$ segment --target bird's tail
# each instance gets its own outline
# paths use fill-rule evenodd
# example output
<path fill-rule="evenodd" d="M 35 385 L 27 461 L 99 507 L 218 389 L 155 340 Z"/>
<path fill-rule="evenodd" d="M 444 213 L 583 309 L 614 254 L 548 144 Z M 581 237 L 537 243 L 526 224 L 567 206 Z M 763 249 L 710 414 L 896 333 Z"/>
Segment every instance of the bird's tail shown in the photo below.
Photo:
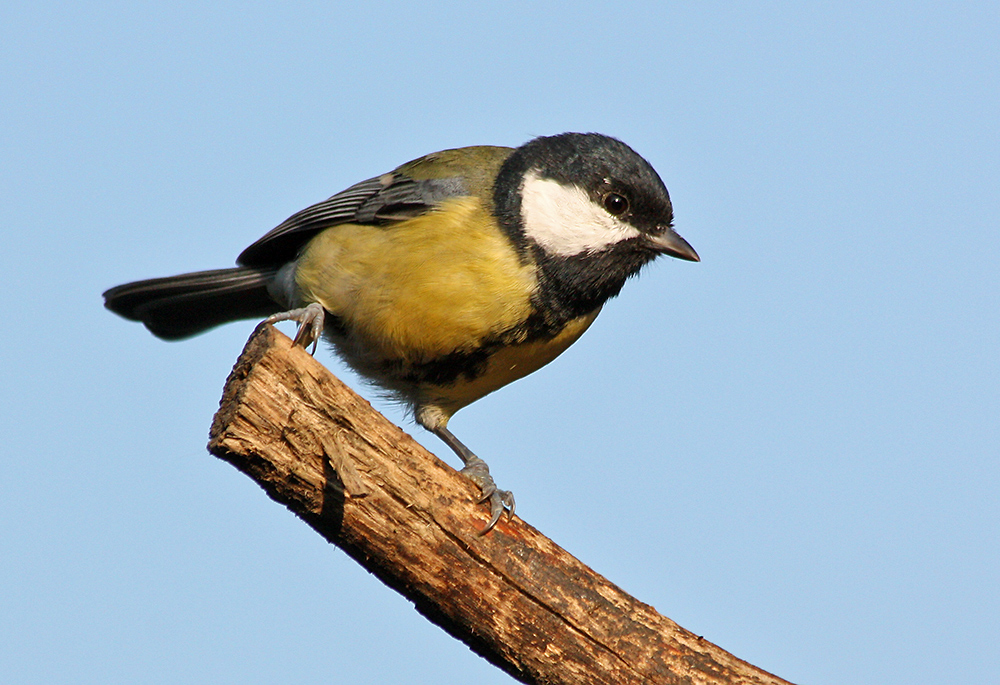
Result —
<path fill-rule="evenodd" d="M 128 319 L 142 322 L 154 335 L 167 340 L 176 340 L 192 336 L 221 324 L 242 319 L 265 317 L 284 309 L 268 295 L 267 285 L 274 277 L 276 270 L 241 267 L 226 269 L 205 271 L 128 283 L 110 289 L 103 294 L 106 308 Z"/>

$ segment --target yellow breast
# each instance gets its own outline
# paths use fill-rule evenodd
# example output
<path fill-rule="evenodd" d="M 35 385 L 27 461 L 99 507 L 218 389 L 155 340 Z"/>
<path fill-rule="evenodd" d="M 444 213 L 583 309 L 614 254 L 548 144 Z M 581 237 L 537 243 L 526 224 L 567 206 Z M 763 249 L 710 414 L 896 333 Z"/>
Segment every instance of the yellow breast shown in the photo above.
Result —
<path fill-rule="evenodd" d="M 461 375 L 452 383 L 437 386 L 429 385 L 421 388 L 421 403 L 431 405 L 438 409 L 446 419 L 459 409 L 510 383 L 527 375 L 547 364 L 564 351 L 584 333 L 600 312 L 601 308 L 571 321 L 553 338 L 511 345 L 497 349 L 488 359 L 484 370 L 472 379 Z"/>
<path fill-rule="evenodd" d="M 385 227 L 348 224 L 332 227 L 312 239 L 297 263 L 296 281 L 304 300 L 317 302 L 336 315 L 372 358 L 395 359 L 405 363 L 421 363 L 458 351 L 474 348 L 478 342 L 521 323 L 531 311 L 531 298 L 537 287 L 534 269 L 520 259 L 506 237 L 493 226 L 491 217 L 477 198 L 465 197 L 445 201 L 439 210 Z"/>

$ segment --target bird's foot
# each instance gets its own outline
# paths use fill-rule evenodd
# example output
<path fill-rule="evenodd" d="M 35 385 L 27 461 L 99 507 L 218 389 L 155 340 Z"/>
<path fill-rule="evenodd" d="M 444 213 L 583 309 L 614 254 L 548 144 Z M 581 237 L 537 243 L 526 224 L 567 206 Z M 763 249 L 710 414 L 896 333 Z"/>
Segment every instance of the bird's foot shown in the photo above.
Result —
<path fill-rule="evenodd" d="M 315 353 L 318 342 L 322 334 L 324 327 L 325 311 L 319 303 L 310 303 L 305 307 L 275 314 L 268 317 L 264 323 L 271 324 L 283 321 L 294 321 L 299 325 L 293 344 L 299 345 L 305 348 L 312 346 L 311 353 Z"/>
<path fill-rule="evenodd" d="M 471 451 L 452 433 L 446 427 L 448 416 L 432 405 L 426 405 L 417 410 L 417 419 L 420 423 L 440 437 L 462 460 L 464 467 L 460 473 L 477 485 L 483 493 L 479 503 L 489 502 L 491 519 L 479 535 L 484 535 L 493 529 L 505 510 L 509 518 L 514 516 L 515 502 L 511 492 L 498 489 L 490 473 L 488 465 Z"/>
<path fill-rule="evenodd" d="M 498 489 L 490 473 L 489 468 L 485 461 L 474 455 L 460 472 L 480 488 L 482 492 L 480 503 L 489 502 L 491 517 L 485 528 L 479 534 L 485 536 L 496 524 L 506 510 L 509 520 L 513 515 L 515 510 L 515 502 L 512 492 Z"/>

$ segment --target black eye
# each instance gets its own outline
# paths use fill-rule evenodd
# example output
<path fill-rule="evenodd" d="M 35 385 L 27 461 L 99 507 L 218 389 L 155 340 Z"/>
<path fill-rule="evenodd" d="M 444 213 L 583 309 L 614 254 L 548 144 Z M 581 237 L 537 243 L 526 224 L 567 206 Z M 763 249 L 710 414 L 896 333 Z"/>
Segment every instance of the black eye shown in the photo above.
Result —
<path fill-rule="evenodd" d="M 603 201 L 604 208 L 613 216 L 619 216 L 625 213 L 629 208 L 629 202 L 627 198 L 620 194 L 611 192 L 604 196 Z"/>

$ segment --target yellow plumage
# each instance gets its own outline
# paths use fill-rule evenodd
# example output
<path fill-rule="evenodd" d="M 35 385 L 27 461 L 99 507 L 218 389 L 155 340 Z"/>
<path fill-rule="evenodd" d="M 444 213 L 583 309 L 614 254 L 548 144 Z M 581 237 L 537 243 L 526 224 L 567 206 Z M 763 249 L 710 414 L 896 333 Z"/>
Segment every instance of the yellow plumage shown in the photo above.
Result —
<path fill-rule="evenodd" d="M 531 309 L 530 299 L 537 286 L 535 271 L 529 263 L 522 263 L 503 234 L 496 230 L 478 199 L 467 197 L 445 201 L 439 210 L 386 227 L 346 224 L 329 228 L 314 238 L 300 258 L 295 276 L 304 301 L 315 301 L 341 320 L 344 327 L 363 340 L 372 357 L 396 359 L 409 363 L 420 363 L 461 350 L 471 349 L 481 340 L 522 323 Z"/>
<path fill-rule="evenodd" d="M 489 357 L 485 371 L 474 378 L 460 376 L 455 383 L 439 386 L 428 384 L 424 389 L 426 403 L 440 409 L 443 416 L 447 418 L 463 407 L 492 392 L 539 369 L 553 360 L 564 351 L 584 333 L 599 313 L 599 308 L 589 314 L 572 320 L 553 338 L 509 345 L 497 350 Z"/>
<path fill-rule="evenodd" d="M 341 351 L 357 369 L 375 375 L 379 366 L 391 362 L 405 368 L 438 360 L 451 354 L 472 352 L 483 343 L 515 329 L 529 317 L 537 284 L 535 265 L 520 258 L 507 238 L 498 231 L 480 200 L 472 196 L 445 200 L 437 210 L 387 227 L 347 224 L 331 227 L 312 239 L 299 259 L 295 276 L 303 301 L 317 302 L 338 319 L 347 336 L 332 336 Z M 420 404 L 433 405 L 444 420 L 460 408 L 550 362 L 578 338 L 597 316 L 596 312 L 572 321 L 553 339 L 523 342 L 507 337 L 507 345 L 495 351 L 474 378 L 463 375 L 448 384 L 420 383 Z"/>

